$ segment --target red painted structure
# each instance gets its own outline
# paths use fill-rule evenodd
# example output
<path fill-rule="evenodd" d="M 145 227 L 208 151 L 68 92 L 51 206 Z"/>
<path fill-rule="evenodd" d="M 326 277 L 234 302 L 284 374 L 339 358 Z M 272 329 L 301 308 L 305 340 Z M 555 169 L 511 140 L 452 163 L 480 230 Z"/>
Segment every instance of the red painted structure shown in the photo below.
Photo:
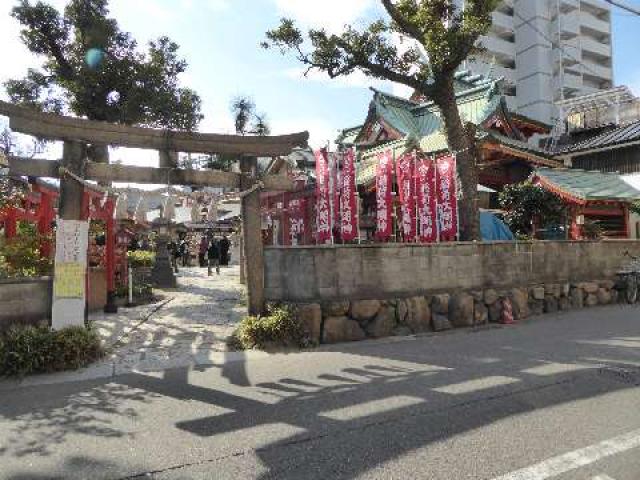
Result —
<path fill-rule="evenodd" d="M 120 278 L 126 282 L 127 276 L 127 269 L 126 246 L 131 238 L 127 235 L 121 236 L 121 241 L 126 243 L 124 250 L 120 247 L 117 255 L 117 238 L 116 225 L 114 217 L 115 205 L 115 197 L 85 188 L 82 203 L 82 219 L 87 220 L 99 220 L 105 223 L 105 250 L 104 261 L 108 296 L 115 295 L 116 285 L 116 269 L 120 274 Z M 16 237 L 18 222 L 26 222 L 35 223 L 41 235 L 49 237 L 53 234 L 56 215 L 55 203 L 59 195 L 58 191 L 54 188 L 35 183 L 26 196 L 23 207 L 10 206 L 0 210 L 0 222 L 4 223 L 5 237 L 9 239 Z M 54 253 L 49 239 L 45 239 L 41 247 L 42 255 L 48 257 Z"/>

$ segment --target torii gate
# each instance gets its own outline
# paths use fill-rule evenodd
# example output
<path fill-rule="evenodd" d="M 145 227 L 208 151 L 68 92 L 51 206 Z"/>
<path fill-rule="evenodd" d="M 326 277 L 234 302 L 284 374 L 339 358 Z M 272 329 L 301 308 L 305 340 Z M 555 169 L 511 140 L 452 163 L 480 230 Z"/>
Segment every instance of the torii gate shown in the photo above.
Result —
<path fill-rule="evenodd" d="M 64 220 L 82 220 L 82 195 L 84 187 L 77 179 L 83 179 L 101 182 L 114 182 L 206 186 L 242 189 L 243 240 L 249 307 L 249 314 L 256 315 L 262 313 L 264 306 L 264 266 L 260 210 L 260 190 L 273 191 L 296 191 L 296 183 L 285 177 L 273 175 L 257 176 L 257 157 L 272 157 L 289 155 L 295 147 L 306 147 L 309 136 L 308 132 L 279 136 L 251 137 L 231 135 L 192 133 L 120 125 L 44 113 L 0 101 L 0 114 L 10 118 L 10 127 L 13 131 L 51 140 L 64 141 L 63 158 L 59 161 L 29 159 L 12 156 L 8 159 L 10 172 L 14 175 L 60 178 L 60 200 L 59 217 Z M 230 154 L 240 156 L 240 173 L 213 170 L 201 171 L 180 169 L 176 167 L 177 152 Z M 108 162 L 107 145 L 158 150 L 160 154 L 160 168 L 116 165 L 88 161 L 88 143 L 95 158 Z"/>

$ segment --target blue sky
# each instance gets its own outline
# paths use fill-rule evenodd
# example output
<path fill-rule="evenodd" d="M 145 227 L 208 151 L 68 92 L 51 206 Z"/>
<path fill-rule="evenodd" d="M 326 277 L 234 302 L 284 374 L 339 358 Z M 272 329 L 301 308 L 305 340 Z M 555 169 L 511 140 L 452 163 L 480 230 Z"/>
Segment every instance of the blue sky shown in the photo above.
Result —
<path fill-rule="evenodd" d="M 182 54 L 190 64 L 182 82 L 195 89 L 203 98 L 206 118 L 201 127 L 202 131 L 231 132 L 233 128 L 229 111 L 229 103 L 236 95 L 251 95 L 260 111 L 266 113 L 275 133 L 309 130 L 315 146 L 335 137 L 337 129 L 363 122 L 371 95 L 369 85 L 402 94 L 402 89 L 357 76 L 341 81 L 330 81 L 318 74 L 306 79 L 301 76 L 301 66 L 291 58 L 283 57 L 276 50 L 264 51 L 259 46 L 266 30 L 276 25 L 281 16 L 291 16 L 305 26 L 322 26 L 336 30 L 346 23 L 359 23 L 375 15 L 376 0 L 111 0 L 112 13 L 123 29 L 131 32 L 141 42 L 166 34 L 180 44 Z M 640 61 L 636 61 L 640 27 L 640 18 L 616 10 L 614 14 L 615 76 L 617 84 L 629 84 L 640 96 Z M 0 80 L 21 75 L 29 65 L 38 64 L 23 48 L 17 38 L 18 27 L 8 15 L 14 0 L 0 0 L 0 56 L 3 60 Z M 49 0 L 53 5 L 62 6 L 67 0 Z M 640 0 L 626 0 L 631 5 L 640 6 Z"/>

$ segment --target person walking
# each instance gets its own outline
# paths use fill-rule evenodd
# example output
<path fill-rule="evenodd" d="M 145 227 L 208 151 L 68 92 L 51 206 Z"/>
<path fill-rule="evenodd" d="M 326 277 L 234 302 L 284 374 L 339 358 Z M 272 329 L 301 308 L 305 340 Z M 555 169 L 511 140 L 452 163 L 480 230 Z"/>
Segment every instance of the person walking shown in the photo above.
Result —
<path fill-rule="evenodd" d="M 183 237 L 180 241 L 179 247 L 180 253 L 180 255 L 182 259 L 182 265 L 183 267 L 187 267 L 189 262 L 189 254 L 188 245 L 186 239 Z"/>
<path fill-rule="evenodd" d="M 229 266 L 229 252 L 231 244 L 225 233 L 219 243 L 220 251 L 220 264 L 223 266 Z"/>
<path fill-rule="evenodd" d="M 206 235 L 203 235 L 200 242 L 199 247 L 198 258 L 200 267 L 205 267 L 206 258 L 209 245 L 209 240 L 208 240 Z"/>
<path fill-rule="evenodd" d="M 216 274 L 219 275 L 220 273 L 220 250 L 218 241 L 214 238 L 212 238 L 209 245 L 207 253 L 208 257 L 208 276 L 212 276 L 212 270 L 215 266 Z"/>

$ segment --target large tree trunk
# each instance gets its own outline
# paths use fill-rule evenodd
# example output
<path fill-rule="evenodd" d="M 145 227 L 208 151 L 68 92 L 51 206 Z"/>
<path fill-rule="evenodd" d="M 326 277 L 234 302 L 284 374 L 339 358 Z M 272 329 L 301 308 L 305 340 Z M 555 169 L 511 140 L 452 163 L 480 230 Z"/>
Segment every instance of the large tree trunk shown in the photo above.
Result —
<path fill-rule="evenodd" d="M 475 135 L 471 139 L 462 122 L 458 109 L 455 96 L 453 75 L 436 83 L 436 95 L 430 96 L 439 108 L 444 122 L 449 148 L 452 152 L 456 152 L 457 166 L 458 175 L 461 182 L 462 198 L 459 204 L 460 226 L 460 239 L 466 241 L 481 240 L 477 189 L 478 185 L 478 167 L 477 150 L 475 146 Z"/>

